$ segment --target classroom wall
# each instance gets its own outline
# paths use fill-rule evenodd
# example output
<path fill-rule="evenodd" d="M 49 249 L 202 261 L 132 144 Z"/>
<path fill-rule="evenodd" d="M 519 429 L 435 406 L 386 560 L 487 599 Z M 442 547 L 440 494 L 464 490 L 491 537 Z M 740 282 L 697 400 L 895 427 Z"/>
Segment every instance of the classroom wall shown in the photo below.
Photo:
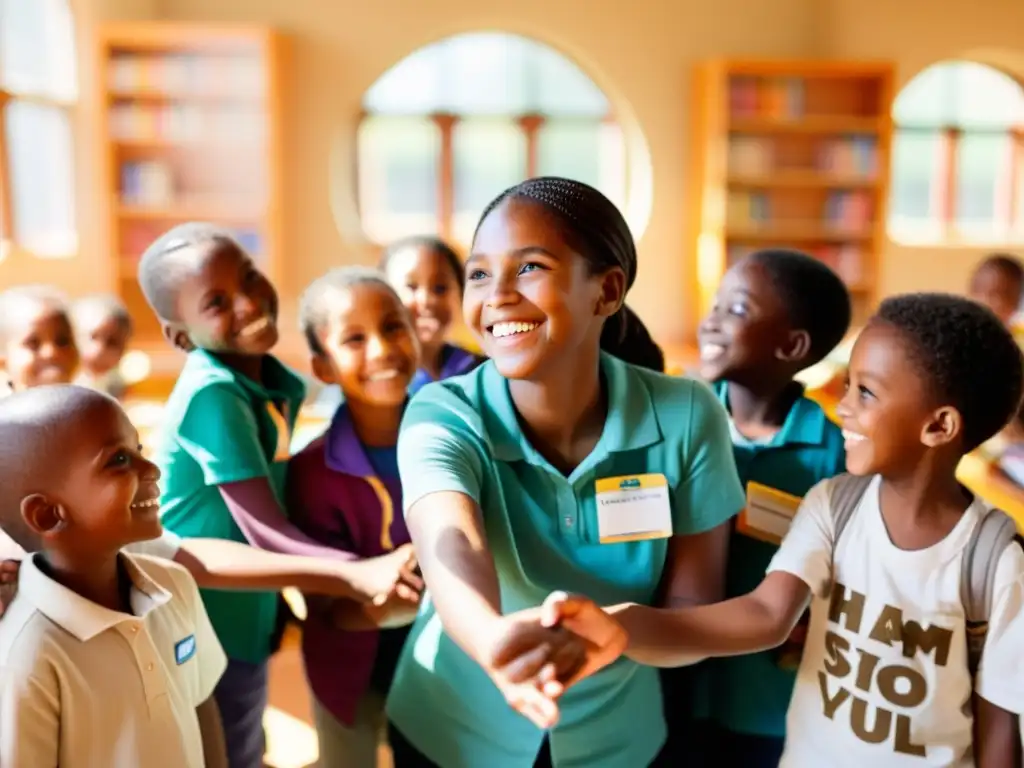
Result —
<path fill-rule="evenodd" d="M 478 29 L 501 29 L 533 36 L 558 48 L 576 60 L 643 131 L 652 166 L 653 200 L 647 227 L 640 241 L 641 268 L 631 301 L 662 342 L 685 342 L 693 328 L 692 315 L 683 309 L 691 297 L 693 240 L 687 187 L 690 82 L 694 61 L 714 56 L 779 57 L 829 56 L 896 60 L 902 82 L 932 61 L 978 51 L 1004 65 L 1010 62 L 1024 76 L 1024 4 L 1014 0 L 704 0 L 643 0 L 629 5 L 618 0 L 522 0 L 514 5 L 494 0 L 376 0 L 372 3 L 304 0 L 77 0 L 80 44 L 84 46 L 83 94 L 92 86 L 91 30 L 103 19 L 152 18 L 274 24 L 289 34 L 293 42 L 286 84 L 285 206 L 288 259 L 296 266 L 281 287 L 285 314 L 294 312 L 294 298 L 307 282 L 334 264 L 369 261 L 372 252 L 360 234 L 350 184 L 331 191 L 331 173 L 352 172 L 354 130 L 362 94 L 378 75 L 418 46 L 451 34 Z M 82 170 L 78 190 L 84 259 L 48 263 L 15 259 L 0 262 L 0 283 L 56 279 L 79 292 L 106 287 L 105 254 L 92 179 L 96 175 L 93 124 L 83 126 L 77 139 Z M 882 293 L 921 289 L 959 289 L 982 250 L 961 248 L 908 248 L 892 244 L 885 255 L 880 283 Z"/>

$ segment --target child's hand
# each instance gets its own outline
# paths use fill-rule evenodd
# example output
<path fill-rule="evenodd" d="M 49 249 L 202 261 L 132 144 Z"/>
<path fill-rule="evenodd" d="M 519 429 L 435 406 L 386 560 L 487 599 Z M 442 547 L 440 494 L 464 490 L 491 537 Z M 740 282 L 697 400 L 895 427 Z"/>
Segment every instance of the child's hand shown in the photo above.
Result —
<path fill-rule="evenodd" d="M 563 592 L 553 592 L 545 601 L 541 607 L 540 623 L 546 627 L 560 626 L 574 634 L 585 646 L 585 661 L 571 679 L 566 682 L 566 687 L 598 671 L 618 659 L 624 652 L 628 643 L 628 636 L 623 625 L 588 598 Z"/>
<path fill-rule="evenodd" d="M 5 560 L 0 563 L 0 618 L 4 614 L 16 595 L 17 591 L 17 583 L 20 566 L 20 561 L 14 560 Z"/>
<path fill-rule="evenodd" d="M 559 714 L 555 700 L 564 690 L 565 682 L 575 677 L 585 662 L 585 647 L 573 634 L 558 627 L 541 626 L 538 608 L 510 615 L 502 619 L 499 632 L 488 656 L 486 667 L 490 675 L 510 706 L 542 729 L 552 728 L 557 722 Z"/>
<path fill-rule="evenodd" d="M 396 597 L 413 602 L 417 602 L 424 585 L 418 571 L 418 564 L 412 544 L 407 544 L 387 554 L 358 563 L 345 564 L 352 586 L 361 593 L 366 601 L 379 606 Z M 351 576 L 353 565 L 357 572 L 357 576 Z"/>

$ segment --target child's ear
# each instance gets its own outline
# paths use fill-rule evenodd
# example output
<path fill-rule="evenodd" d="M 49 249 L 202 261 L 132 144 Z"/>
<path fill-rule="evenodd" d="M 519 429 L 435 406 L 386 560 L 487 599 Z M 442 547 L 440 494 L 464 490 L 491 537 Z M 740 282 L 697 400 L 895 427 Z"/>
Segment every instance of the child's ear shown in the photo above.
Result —
<path fill-rule="evenodd" d="M 333 385 L 338 383 L 333 366 L 326 355 L 313 354 L 311 358 L 311 366 L 314 376 L 321 382 L 327 385 Z"/>
<path fill-rule="evenodd" d="M 20 507 L 21 515 L 23 520 L 30 530 L 41 538 L 46 538 L 62 531 L 66 526 L 66 516 L 63 508 L 42 494 L 32 494 L 23 498 Z"/>
<path fill-rule="evenodd" d="M 162 332 L 166 340 L 173 346 L 187 353 L 193 351 L 195 347 L 188 334 L 182 326 L 176 323 L 162 322 L 161 324 Z"/>
<path fill-rule="evenodd" d="M 951 406 L 943 406 L 934 412 L 922 431 L 921 442 L 928 447 L 937 447 L 949 444 L 959 437 L 962 432 L 962 417 L 958 410 Z"/>
<path fill-rule="evenodd" d="M 799 362 L 803 360 L 810 354 L 811 342 L 811 338 L 809 332 L 805 330 L 796 330 L 789 333 L 785 344 L 779 347 L 776 351 L 776 358 L 786 362 Z"/>
<path fill-rule="evenodd" d="M 623 304 L 626 290 L 625 274 L 619 267 L 608 270 L 603 276 L 600 295 L 595 311 L 596 315 L 602 317 L 610 317 L 615 314 Z"/>

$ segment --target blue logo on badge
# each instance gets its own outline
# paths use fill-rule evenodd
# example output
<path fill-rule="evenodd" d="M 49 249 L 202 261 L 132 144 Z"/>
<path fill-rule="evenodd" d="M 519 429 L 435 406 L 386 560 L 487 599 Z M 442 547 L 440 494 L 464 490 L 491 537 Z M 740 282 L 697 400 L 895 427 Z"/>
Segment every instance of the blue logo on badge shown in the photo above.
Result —
<path fill-rule="evenodd" d="M 195 655 L 196 649 L 196 640 L 194 635 L 191 635 L 178 642 L 175 646 L 175 657 L 178 665 L 184 664 Z"/>
<path fill-rule="evenodd" d="M 636 478 L 625 478 L 620 483 L 620 489 L 624 489 L 641 488 L 641 481 Z"/>

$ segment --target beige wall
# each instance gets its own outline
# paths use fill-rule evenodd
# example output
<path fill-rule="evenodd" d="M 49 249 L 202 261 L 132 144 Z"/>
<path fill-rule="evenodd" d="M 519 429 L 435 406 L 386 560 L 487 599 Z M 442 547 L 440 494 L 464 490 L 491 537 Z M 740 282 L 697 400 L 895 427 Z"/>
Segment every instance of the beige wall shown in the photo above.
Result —
<path fill-rule="evenodd" d="M 688 113 L 692 64 L 712 56 L 829 56 L 896 60 L 903 81 L 934 60 L 980 51 L 1006 65 L 1017 54 L 1024 62 L 1024 4 L 1016 0 L 712 0 L 558 0 L 522 0 L 514 4 L 492 0 L 378 0 L 368 3 L 311 0 L 78 0 L 81 33 L 89 53 L 89 30 L 97 19 L 135 18 L 264 23 L 278 26 L 292 38 L 290 70 L 286 77 L 286 150 L 285 193 L 288 260 L 295 266 L 281 287 L 287 312 L 300 288 L 330 265 L 370 259 L 350 195 L 330 193 L 331 168 L 350 172 L 355 122 L 363 90 L 389 66 L 422 44 L 457 32 L 478 29 L 503 29 L 534 36 L 572 55 L 606 91 L 635 117 L 644 132 L 653 168 L 653 203 L 649 224 L 640 242 L 641 270 L 631 301 L 662 341 L 683 341 L 693 326 L 685 308 L 692 279 L 692 243 L 687 202 Z M 891 245 L 885 254 L 880 289 L 885 293 L 919 289 L 958 289 L 981 252 L 970 249 L 915 249 Z M 79 139 L 85 155 L 79 192 L 83 226 L 83 258 L 62 266 L 61 277 L 73 276 L 75 289 L 93 288 L 107 280 L 96 218 L 89 127 Z M 0 282 L 9 282 L 23 272 L 0 263 Z"/>

